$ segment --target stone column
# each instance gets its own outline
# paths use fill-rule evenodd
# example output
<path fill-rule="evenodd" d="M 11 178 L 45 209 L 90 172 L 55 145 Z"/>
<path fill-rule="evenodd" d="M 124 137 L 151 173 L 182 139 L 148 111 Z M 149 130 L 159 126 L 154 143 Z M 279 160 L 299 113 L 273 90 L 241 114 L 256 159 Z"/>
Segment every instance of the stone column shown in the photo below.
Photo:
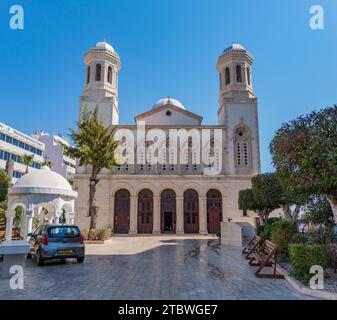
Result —
<path fill-rule="evenodd" d="M 208 234 L 207 223 L 207 197 L 205 196 L 199 196 L 199 234 L 207 235 Z"/>
<path fill-rule="evenodd" d="M 247 67 L 244 63 L 244 65 L 241 65 L 242 69 L 242 83 L 248 86 L 248 83 L 246 75 L 247 71 Z"/>
<path fill-rule="evenodd" d="M 161 218 L 161 202 L 160 204 L 161 197 L 159 196 L 153 196 L 153 235 L 159 235 L 161 232 L 160 222 Z"/>
<path fill-rule="evenodd" d="M 5 235 L 6 241 L 11 241 L 12 237 L 13 226 L 13 222 L 15 214 L 15 211 L 7 211 L 6 214 L 6 237 Z"/>
<path fill-rule="evenodd" d="M 184 234 L 184 197 L 180 196 L 177 196 L 176 199 L 176 234 L 180 235 Z"/>
<path fill-rule="evenodd" d="M 224 222 L 228 222 L 229 215 L 228 211 L 227 202 L 228 202 L 227 197 L 224 197 L 223 195 L 222 200 L 222 220 L 220 221 Z"/>
<path fill-rule="evenodd" d="M 137 226 L 138 208 L 138 197 L 136 196 L 131 196 L 130 199 L 130 227 L 129 234 L 132 235 L 136 235 L 137 233 Z"/>
<path fill-rule="evenodd" d="M 61 217 L 63 212 L 61 211 L 55 211 L 54 216 L 54 223 L 56 224 L 60 224 L 59 220 L 60 220 Z"/>
<path fill-rule="evenodd" d="M 26 241 L 27 239 L 27 235 L 30 233 L 32 233 L 32 226 L 34 214 L 33 215 L 33 210 L 29 210 L 25 211 L 25 218 L 26 216 L 25 223 L 24 234 L 23 236 Z"/>
<path fill-rule="evenodd" d="M 74 212 L 70 212 L 65 214 L 66 216 L 66 224 L 74 225 L 75 223 L 75 214 Z"/>
<path fill-rule="evenodd" d="M 115 198 L 113 195 L 110 199 L 110 223 L 112 231 L 113 233 L 114 229 L 114 223 L 115 219 L 114 218 L 115 202 Z"/>

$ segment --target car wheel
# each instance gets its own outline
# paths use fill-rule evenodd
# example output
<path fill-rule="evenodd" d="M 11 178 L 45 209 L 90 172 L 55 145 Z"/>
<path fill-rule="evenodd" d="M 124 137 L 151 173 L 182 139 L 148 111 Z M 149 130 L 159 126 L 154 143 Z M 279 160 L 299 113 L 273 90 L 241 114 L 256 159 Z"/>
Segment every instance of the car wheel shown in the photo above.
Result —
<path fill-rule="evenodd" d="M 41 258 L 41 254 L 40 251 L 37 251 L 36 258 L 36 262 L 38 266 L 42 266 L 44 265 L 44 261 L 42 257 Z"/>
<path fill-rule="evenodd" d="M 84 256 L 82 257 L 77 257 L 77 262 L 79 263 L 83 263 L 84 261 Z"/>
<path fill-rule="evenodd" d="M 62 258 L 61 261 L 62 264 L 65 264 L 66 263 L 66 259 L 64 258 Z"/>

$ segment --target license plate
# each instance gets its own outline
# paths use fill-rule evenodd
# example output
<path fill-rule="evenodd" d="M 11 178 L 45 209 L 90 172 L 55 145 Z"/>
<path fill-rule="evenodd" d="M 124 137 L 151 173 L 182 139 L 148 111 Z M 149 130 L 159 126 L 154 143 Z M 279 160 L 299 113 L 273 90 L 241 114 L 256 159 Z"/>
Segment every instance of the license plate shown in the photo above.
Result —
<path fill-rule="evenodd" d="M 66 250 L 58 250 L 58 253 L 61 254 L 73 254 L 73 250 L 69 249 L 64 249 Z"/>

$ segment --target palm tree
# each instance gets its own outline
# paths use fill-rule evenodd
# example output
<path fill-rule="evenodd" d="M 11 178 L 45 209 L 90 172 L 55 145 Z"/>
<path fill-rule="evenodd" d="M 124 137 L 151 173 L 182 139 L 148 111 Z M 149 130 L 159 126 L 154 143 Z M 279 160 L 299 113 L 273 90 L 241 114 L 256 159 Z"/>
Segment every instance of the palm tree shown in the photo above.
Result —
<path fill-rule="evenodd" d="M 90 229 L 95 229 L 97 220 L 98 212 L 95 200 L 96 187 L 99 182 L 98 175 L 103 168 L 110 169 L 116 165 L 115 156 L 115 151 L 119 144 L 113 138 L 115 130 L 114 126 L 105 127 L 103 117 L 98 117 L 98 108 L 96 107 L 94 111 L 89 111 L 85 109 L 82 115 L 82 119 L 78 123 L 78 131 L 71 130 L 70 136 L 73 141 L 75 146 L 64 146 L 67 155 L 77 158 L 79 162 L 79 166 L 91 166 L 91 173 L 89 181 L 89 203 Z"/>
<path fill-rule="evenodd" d="M 33 163 L 34 155 L 32 155 L 26 154 L 22 156 L 22 162 L 25 166 L 26 164 L 26 173 L 30 172 L 29 171 L 29 165 L 30 167 Z"/>
<path fill-rule="evenodd" d="M 51 170 L 54 165 L 54 163 L 50 161 L 49 162 L 46 158 L 42 164 L 42 166 L 46 166 L 50 168 Z"/>

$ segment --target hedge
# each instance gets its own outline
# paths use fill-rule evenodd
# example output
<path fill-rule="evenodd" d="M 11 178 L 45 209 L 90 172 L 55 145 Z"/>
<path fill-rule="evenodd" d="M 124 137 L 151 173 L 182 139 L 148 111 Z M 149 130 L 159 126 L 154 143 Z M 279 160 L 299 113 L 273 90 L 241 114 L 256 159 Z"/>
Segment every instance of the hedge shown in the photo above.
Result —
<path fill-rule="evenodd" d="M 326 251 L 325 246 L 321 245 L 296 244 L 295 244 L 289 244 L 289 252 L 291 260 L 292 265 L 294 270 L 294 276 L 299 280 L 308 285 L 310 279 L 313 275 L 309 273 L 312 266 L 317 265 L 324 267 L 326 266 Z"/>

